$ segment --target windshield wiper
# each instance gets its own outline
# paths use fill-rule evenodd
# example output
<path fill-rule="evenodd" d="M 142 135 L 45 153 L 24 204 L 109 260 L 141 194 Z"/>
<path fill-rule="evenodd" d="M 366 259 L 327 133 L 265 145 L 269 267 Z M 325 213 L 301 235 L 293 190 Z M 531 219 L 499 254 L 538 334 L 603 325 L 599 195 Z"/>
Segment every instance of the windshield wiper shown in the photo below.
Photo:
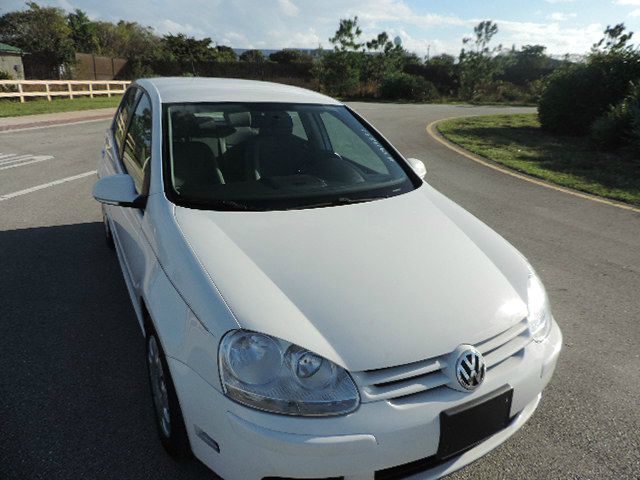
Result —
<path fill-rule="evenodd" d="M 188 202 L 189 206 L 198 207 L 203 207 L 208 209 L 212 209 L 224 211 L 257 211 L 261 209 L 232 200 L 219 199 L 205 200 L 193 200 L 189 199 Z"/>
<path fill-rule="evenodd" d="M 386 198 L 389 198 L 385 196 L 379 196 L 381 197 L 362 198 L 340 197 L 328 201 L 311 204 L 304 204 L 294 207 L 289 208 L 289 210 L 298 209 L 306 209 L 327 207 L 336 206 L 346 205 L 369 202 Z"/>

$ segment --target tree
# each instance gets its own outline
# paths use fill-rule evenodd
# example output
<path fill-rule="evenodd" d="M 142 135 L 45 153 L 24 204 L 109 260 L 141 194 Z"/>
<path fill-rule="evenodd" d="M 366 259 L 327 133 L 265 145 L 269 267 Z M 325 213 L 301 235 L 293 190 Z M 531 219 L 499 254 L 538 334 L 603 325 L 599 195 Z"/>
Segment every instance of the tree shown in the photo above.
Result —
<path fill-rule="evenodd" d="M 235 62 L 238 58 L 235 52 L 231 47 L 223 45 L 217 45 L 215 48 L 214 60 L 220 62 Z"/>
<path fill-rule="evenodd" d="M 323 85 L 333 94 L 340 96 L 347 96 L 352 94 L 358 87 L 360 80 L 360 71 L 358 63 L 351 61 L 350 55 L 355 52 L 349 52 L 331 51 L 326 53 L 321 57 L 321 61 L 317 69 L 319 78 Z"/>
<path fill-rule="evenodd" d="M 84 11 L 77 9 L 75 11 L 67 15 L 67 22 L 71 32 L 71 38 L 73 41 L 76 52 L 91 53 L 99 53 L 99 45 L 94 22 L 91 21 Z"/>
<path fill-rule="evenodd" d="M 462 49 L 459 58 L 460 80 L 460 92 L 463 98 L 471 99 L 476 96 L 481 85 L 491 83 L 494 79 L 502 70 L 498 62 L 494 61 L 493 55 L 501 50 L 501 46 L 493 48 L 489 48 L 489 44 L 494 36 L 498 33 L 498 25 L 490 20 L 479 22 L 479 24 L 474 28 L 474 36 L 463 38 L 463 45 L 472 44 L 474 48 L 470 50 Z"/>
<path fill-rule="evenodd" d="M 463 41 L 464 44 L 475 42 L 476 52 L 483 53 L 488 53 L 488 45 L 492 39 L 498 32 L 498 25 L 490 20 L 482 21 L 474 28 L 474 37 L 466 37 Z"/>
<path fill-rule="evenodd" d="M 252 49 L 244 52 L 240 55 L 239 60 L 244 62 L 255 63 L 261 63 L 265 61 L 265 57 L 262 51 L 256 49 Z"/>
<path fill-rule="evenodd" d="M 162 46 L 160 38 L 156 35 L 151 27 L 144 27 L 138 23 L 134 22 L 127 22 L 121 20 L 113 27 L 112 38 L 114 44 L 110 46 L 110 50 L 103 49 L 103 53 L 111 56 L 126 58 L 129 62 L 129 68 L 132 76 L 137 77 L 154 74 L 151 66 L 154 60 L 158 58 Z"/>
<path fill-rule="evenodd" d="M 357 16 L 347 19 L 341 19 L 339 23 L 339 28 L 329 40 L 333 44 L 336 51 L 347 52 L 352 51 L 361 51 L 364 47 L 364 43 L 359 41 L 362 32 L 358 24 L 358 17 Z"/>
<path fill-rule="evenodd" d="M 592 51 L 596 52 L 611 53 L 618 53 L 627 50 L 633 49 L 633 46 L 629 43 L 632 38 L 634 33 L 627 30 L 623 22 L 612 27 L 611 26 L 607 26 L 604 32 L 604 36 L 600 41 L 593 45 Z"/>
<path fill-rule="evenodd" d="M 364 59 L 364 42 L 359 41 L 362 33 L 358 23 L 358 16 L 351 19 L 341 19 L 338 28 L 333 37 L 329 39 L 334 46 L 334 51 L 325 53 L 321 58 L 321 63 L 318 69 L 321 82 L 331 92 L 337 95 L 344 96 L 350 95 L 356 90 L 360 83 L 362 66 Z"/>
<path fill-rule="evenodd" d="M 385 52 L 392 49 L 397 46 L 389 39 L 387 32 L 383 31 L 370 41 L 366 42 L 366 46 L 369 51 L 378 52 Z"/>
<path fill-rule="evenodd" d="M 303 63 L 307 63 L 309 64 L 313 62 L 313 58 L 308 53 L 295 49 L 285 49 L 269 54 L 269 60 L 278 63 L 282 64 Z"/>
<path fill-rule="evenodd" d="M 546 47 L 541 45 L 525 45 L 519 51 L 514 49 L 501 57 L 507 60 L 502 62 L 504 71 L 500 78 L 518 85 L 526 85 L 536 80 L 539 80 L 549 75 L 558 66 L 560 62 L 546 55 Z"/>
<path fill-rule="evenodd" d="M 425 62 L 423 68 L 423 76 L 433 82 L 441 93 L 449 95 L 455 95 L 459 87 L 459 66 L 452 55 L 442 54 L 430 58 Z"/>
<path fill-rule="evenodd" d="M 604 49 L 594 48 L 585 63 L 569 64 L 558 69 L 551 75 L 541 96 L 538 110 L 541 123 L 544 128 L 551 131 L 576 135 L 583 135 L 588 133 L 594 122 L 612 108 L 621 103 L 629 93 L 630 82 L 638 83 L 640 79 L 640 49 L 634 48 L 627 44 L 633 33 L 624 33 L 624 27 L 620 25 L 613 28 L 607 27 L 603 41 L 595 44 Z"/>
<path fill-rule="evenodd" d="M 215 60 L 216 55 L 211 38 L 205 38 L 200 40 L 181 34 L 174 35 L 170 34 L 163 36 L 162 45 L 162 57 L 166 60 L 180 64 L 183 70 L 188 70 L 192 75 L 197 75 L 197 65 L 200 63 Z"/>
<path fill-rule="evenodd" d="M 404 49 L 401 44 L 397 44 L 390 40 L 388 34 L 383 31 L 374 38 L 365 44 L 369 54 L 363 57 L 362 73 L 362 77 L 372 82 L 379 83 L 387 76 L 400 73 L 407 53 Z"/>
<path fill-rule="evenodd" d="M 27 73 L 33 77 L 48 78 L 59 78 L 70 73 L 70 68 L 75 62 L 73 42 L 71 38 L 71 31 L 67 23 L 64 10 L 51 7 L 41 7 L 33 2 L 28 2 L 26 10 L 6 13 L 0 17 L 0 42 L 11 44 L 27 52 L 24 60 Z"/>

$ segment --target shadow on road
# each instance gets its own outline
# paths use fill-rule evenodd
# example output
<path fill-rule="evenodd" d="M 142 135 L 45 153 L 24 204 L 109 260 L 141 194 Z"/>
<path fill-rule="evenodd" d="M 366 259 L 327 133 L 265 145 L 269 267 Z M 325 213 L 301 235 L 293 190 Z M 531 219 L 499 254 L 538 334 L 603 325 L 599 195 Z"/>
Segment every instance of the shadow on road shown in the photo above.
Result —
<path fill-rule="evenodd" d="M 186 465 L 177 465 L 164 452 L 157 439 L 144 360 L 144 343 L 128 297 L 115 254 L 104 243 L 101 222 L 0 232 L 0 439 L 0 479 L 136 478 L 191 478 L 212 478 L 212 474 L 196 460 Z"/>

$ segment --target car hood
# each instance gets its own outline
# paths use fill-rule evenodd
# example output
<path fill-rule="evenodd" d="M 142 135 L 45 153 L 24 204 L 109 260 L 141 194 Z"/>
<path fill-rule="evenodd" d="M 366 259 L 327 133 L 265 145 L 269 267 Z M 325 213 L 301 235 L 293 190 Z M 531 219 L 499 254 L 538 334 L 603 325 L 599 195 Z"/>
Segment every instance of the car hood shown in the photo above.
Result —
<path fill-rule="evenodd" d="M 240 327 L 273 335 L 311 350 L 353 371 L 368 370 L 404 364 L 451 352 L 460 344 L 474 344 L 500 333 L 524 318 L 527 309 L 522 294 L 522 281 L 515 282 L 508 277 L 525 270 L 509 266 L 515 262 L 525 266 L 524 258 L 505 251 L 513 248 L 490 229 L 429 187 L 425 186 L 412 192 L 391 198 L 353 205 L 300 210 L 264 212 L 223 212 L 176 207 L 175 214 L 178 224 L 202 267 L 225 301 Z"/>

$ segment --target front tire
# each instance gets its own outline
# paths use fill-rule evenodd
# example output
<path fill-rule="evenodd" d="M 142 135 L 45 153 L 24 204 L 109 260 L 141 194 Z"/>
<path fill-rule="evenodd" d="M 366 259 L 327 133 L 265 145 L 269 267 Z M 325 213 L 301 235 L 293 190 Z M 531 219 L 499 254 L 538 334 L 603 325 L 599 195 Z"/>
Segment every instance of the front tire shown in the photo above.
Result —
<path fill-rule="evenodd" d="M 162 347 L 154 331 L 149 331 L 147 338 L 147 362 L 153 406 L 155 411 L 156 425 L 161 442 L 167 452 L 178 461 L 188 460 L 191 456 L 191 450 L 183 418 L 175 389 Z"/>

